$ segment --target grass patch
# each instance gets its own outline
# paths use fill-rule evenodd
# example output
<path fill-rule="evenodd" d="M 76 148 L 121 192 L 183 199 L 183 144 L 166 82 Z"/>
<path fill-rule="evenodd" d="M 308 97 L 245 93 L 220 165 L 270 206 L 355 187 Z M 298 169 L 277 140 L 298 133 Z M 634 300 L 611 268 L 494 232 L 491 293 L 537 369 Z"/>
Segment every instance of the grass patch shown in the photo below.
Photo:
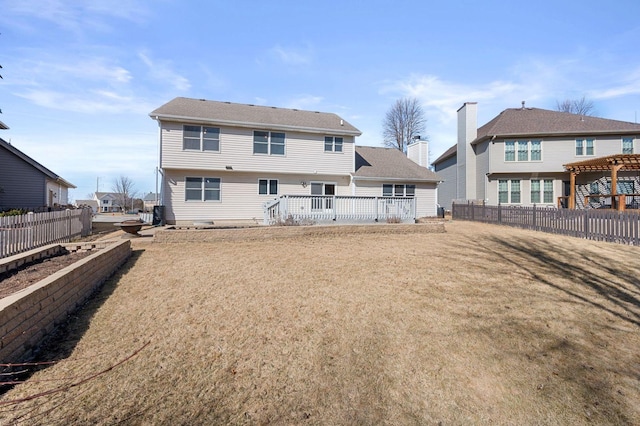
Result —
<path fill-rule="evenodd" d="M 0 423 L 26 418 L 29 424 L 166 424 L 438 424 L 577 424 L 589 421 L 601 424 L 632 424 L 640 417 L 640 294 L 638 248 L 608 244 L 473 223 L 452 222 L 444 234 L 344 234 L 294 236 L 290 238 L 234 240 L 205 243 L 146 244 L 134 266 L 105 286 L 110 297 L 100 299 L 70 331 L 62 361 L 37 373 L 1 397 L 0 404 L 76 382 L 99 372 L 108 371 L 81 385 L 31 401 L 0 406 Z M 111 367 L 148 343 L 136 356 L 109 371 Z"/>

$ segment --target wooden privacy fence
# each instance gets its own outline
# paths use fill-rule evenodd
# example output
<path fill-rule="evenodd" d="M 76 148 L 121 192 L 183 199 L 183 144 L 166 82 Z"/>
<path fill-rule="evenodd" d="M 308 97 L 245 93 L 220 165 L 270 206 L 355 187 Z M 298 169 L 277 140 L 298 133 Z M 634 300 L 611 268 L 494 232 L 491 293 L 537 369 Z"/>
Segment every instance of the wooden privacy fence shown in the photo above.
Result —
<path fill-rule="evenodd" d="M 560 209 L 552 207 L 526 206 L 492 206 L 483 204 L 463 203 L 453 203 L 452 208 L 452 218 L 505 225 L 527 229 L 594 240 L 633 245 L 640 245 L 640 213 L 636 211 L 619 211 L 608 209 L 586 209 L 582 210 Z"/>
<path fill-rule="evenodd" d="M 83 237 L 89 235 L 91 231 L 91 209 L 77 209 L 75 210 L 56 211 L 41 213 L 31 213 L 23 215 L 0 217 L 0 258 L 6 257 L 52 243 L 70 242 L 74 238 Z"/>

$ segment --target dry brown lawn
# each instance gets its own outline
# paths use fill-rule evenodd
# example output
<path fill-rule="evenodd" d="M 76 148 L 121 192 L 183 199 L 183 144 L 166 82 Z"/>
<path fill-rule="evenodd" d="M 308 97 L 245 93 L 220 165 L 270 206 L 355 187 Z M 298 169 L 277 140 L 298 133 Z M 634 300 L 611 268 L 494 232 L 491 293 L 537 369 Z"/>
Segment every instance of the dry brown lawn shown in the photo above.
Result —
<path fill-rule="evenodd" d="M 50 355 L 61 362 L 38 372 L 0 398 L 0 423 L 51 424 L 446 424 L 640 424 L 640 249 L 467 222 L 450 222 L 445 234 L 342 234 L 182 244 L 136 243 L 133 258 L 71 325 L 68 336 Z M 59 388 L 66 389 L 20 403 L 10 402 Z"/>

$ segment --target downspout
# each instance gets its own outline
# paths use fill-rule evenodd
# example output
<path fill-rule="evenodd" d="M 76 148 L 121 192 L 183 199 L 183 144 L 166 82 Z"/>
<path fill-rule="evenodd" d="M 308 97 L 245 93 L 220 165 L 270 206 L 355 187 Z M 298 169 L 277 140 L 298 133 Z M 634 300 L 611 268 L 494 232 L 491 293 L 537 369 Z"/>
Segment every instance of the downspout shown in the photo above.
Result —
<path fill-rule="evenodd" d="M 162 132 L 161 121 L 157 115 L 155 118 L 158 122 L 159 130 L 158 153 L 158 165 L 156 169 L 156 205 L 164 205 L 164 193 L 165 185 L 164 174 L 162 168 Z M 158 190 L 158 172 L 161 176 L 160 185 L 160 193 Z"/>

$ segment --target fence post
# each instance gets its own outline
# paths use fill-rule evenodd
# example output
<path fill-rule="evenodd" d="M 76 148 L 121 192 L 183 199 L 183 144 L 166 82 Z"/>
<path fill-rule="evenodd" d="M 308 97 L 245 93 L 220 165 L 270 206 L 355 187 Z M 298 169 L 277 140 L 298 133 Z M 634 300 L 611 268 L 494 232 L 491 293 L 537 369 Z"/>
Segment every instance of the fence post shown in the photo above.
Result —
<path fill-rule="evenodd" d="M 531 229 L 536 230 L 537 230 L 536 212 L 536 204 L 533 204 L 532 212 L 532 216 L 533 224 L 532 222 L 533 228 Z"/>
<path fill-rule="evenodd" d="M 583 223 L 584 231 L 584 237 L 585 239 L 589 239 L 589 210 L 591 209 L 584 209 L 584 225 Z"/>
<path fill-rule="evenodd" d="M 379 218 L 379 197 L 376 196 L 375 199 L 375 222 L 378 222 Z"/>
<path fill-rule="evenodd" d="M 337 200 L 335 195 L 333 195 L 333 221 L 336 221 L 337 219 Z"/>
<path fill-rule="evenodd" d="M 500 202 L 499 202 L 498 206 L 497 223 L 501 224 L 500 223 L 502 222 L 501 218 L 502 214 L 502 206 Z"/>

